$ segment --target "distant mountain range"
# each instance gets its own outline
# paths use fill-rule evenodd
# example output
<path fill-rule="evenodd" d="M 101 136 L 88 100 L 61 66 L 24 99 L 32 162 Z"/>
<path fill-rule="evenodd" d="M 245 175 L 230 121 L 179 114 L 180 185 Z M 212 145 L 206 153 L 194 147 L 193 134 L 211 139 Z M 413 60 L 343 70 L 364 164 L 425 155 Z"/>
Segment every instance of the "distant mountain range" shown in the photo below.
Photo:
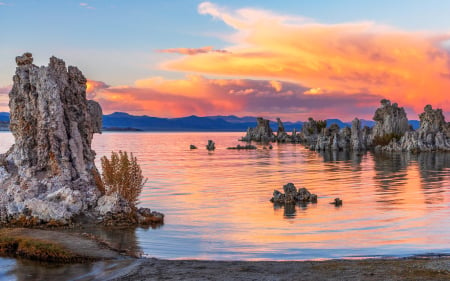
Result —
<path fill-rule="evenodd" d="M 246 131 L 248 127 L 256 127 L 256 117 L 247 116 L 245 117 L 238 117 L 233 115 L 225 116 L 215 116 L 199 117 L 194 115 L 180 118 L 164 118 L 145 116 L 137 116 L 122 112 L 117 112 L 107 115 L 103 115 L 103 126 L 105 131 Z M 7 129 L 7 125 L 9 121 L 9 112 L 0 112 L 0 129 Z M 294 128 L 300 130 L 304 122 L 283 122 L 286 131 L 292 131 Z M 336 123 L 341 128 L 347 126 L 351 127 L 351 122 L 344 122 L 338 119 L 327 119 L 327 126 Z M 375 123 L 373 120 L 361 120 L 362 126 L 372 127 Z M 416 120 L 410 120 L 409 122 L 415 130 L 420 126 L 420 122 Z M 274 131 L 277 131 L 277 121 L 272 121 L 271 126 Z"/>

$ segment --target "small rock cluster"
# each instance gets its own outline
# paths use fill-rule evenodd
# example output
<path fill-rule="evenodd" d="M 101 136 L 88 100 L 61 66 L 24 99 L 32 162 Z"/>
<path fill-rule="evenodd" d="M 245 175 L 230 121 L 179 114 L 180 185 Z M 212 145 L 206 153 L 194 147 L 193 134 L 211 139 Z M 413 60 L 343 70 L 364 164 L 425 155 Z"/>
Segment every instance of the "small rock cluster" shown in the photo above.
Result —
<path fill-rule="evenodd" d="M 249 144 L 248 144 L 244 146 L 238 145 L 235 147 L 229 147 L 226 149 L 242 150 L 253 150 L 257 149 L 257 147 L 253 145 Z"/>
<path fill-rule="evenodd" d="M 289 183 L 283 186 L 284 194 L 278 190 L 274 190 L 273 195 L 270 201 L 277 204 L 287 204 L 306 203 L 310 202 L 313 203 L 317 203 L 317 195 L 310 192 L 304 187 L 297 189 L 293 183 Z"/>

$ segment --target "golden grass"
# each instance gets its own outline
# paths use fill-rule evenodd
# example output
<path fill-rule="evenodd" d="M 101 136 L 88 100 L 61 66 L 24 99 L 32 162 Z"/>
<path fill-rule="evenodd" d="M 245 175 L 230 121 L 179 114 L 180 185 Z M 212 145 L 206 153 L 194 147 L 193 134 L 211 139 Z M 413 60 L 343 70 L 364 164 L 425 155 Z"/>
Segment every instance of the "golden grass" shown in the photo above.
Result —
<path fill-rule="evenodd" d="M 8 256 L 25 258 L 35 260 L 50 262 L 79 262 L 87 259 L 73 253 L 62 246 L 54 242 L 33 238 L 9 235 L 7 231 L 0 232 L 0 256 Z"/>

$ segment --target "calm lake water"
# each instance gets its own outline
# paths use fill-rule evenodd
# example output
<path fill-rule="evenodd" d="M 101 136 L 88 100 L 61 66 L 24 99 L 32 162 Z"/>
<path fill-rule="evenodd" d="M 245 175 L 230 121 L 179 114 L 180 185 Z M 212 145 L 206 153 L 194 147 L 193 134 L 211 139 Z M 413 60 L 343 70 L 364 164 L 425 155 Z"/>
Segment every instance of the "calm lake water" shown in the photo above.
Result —
<path fill-rule="evenodd" d="M 181 259 L 185 258 L 227 260 L 293 260 L 392 256 L 397 257 L 415 255 L 450 253 L 450 153 L 396 154 L 316 153 L 294 144 L 274 144 L 273 150 L 261 149 L 246 151 L 226 150 L 230 146 L 236 146 L 243 132 L 235 133 L 105 133 L 94 137 L 93 147 L 97 153 L 97 159 L 114 151 L 122 150 L 133 152 L 137 157 L 148 180 L 141 196 L 141 205 L 165 213 L 165 225 L 156 229 L 138 229 L 128 234 L 124 243 L 139 249 L 145 256 L 169 259 Z M 282 190 L 282 186 L 290 181 L 298 187 L 305 187 L 319 196 L 318 203 L 288 209 L 275 207 L 269 200 L 274 189 Z M 0 152 L 5 152 L 13 142 L 12 134 L 0 133 Z M 0 271 L 12 270 L 18 262 L 10 259 L 0 259 Z M 208 139 L 214 139 L 217 148 L 213 153 L 204 149 Z M 344 201 L 342 208 L 329 204 L 336 196 Z M 189 144 L 195 144 L 199 149 L 190 151 Z"/>

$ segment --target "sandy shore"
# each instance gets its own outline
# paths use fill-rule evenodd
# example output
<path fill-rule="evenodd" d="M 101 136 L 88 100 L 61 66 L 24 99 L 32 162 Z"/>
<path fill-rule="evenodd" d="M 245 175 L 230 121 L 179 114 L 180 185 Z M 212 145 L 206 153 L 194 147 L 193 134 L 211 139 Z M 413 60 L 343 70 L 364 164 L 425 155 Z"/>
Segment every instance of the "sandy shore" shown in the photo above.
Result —
<path fill-rule="evenodd" d="M 13 237 L 38 238 L 43 241 L 51 241 L 61 246 L 80 257 L 84 257 L 88 260 L 100 260 L 100 262 L 92 264 L 90 272 L 74 279 L 77 280 L 197 280 L 352 280 L 450 280 L 450 257 L 434 257 L 391 259 L 334 260 L 322 261 L 212 261 L 190 260 L 163 260 L 152 258 L 134 258 L 125 252 L 110 246 L 92 235 L 83 235 L 58 231 L 18 228 L 20 229 L 3 229 L 2 233 Z M 73 267 L 77 267 L 76 263 Z"/>
<path fill-rule="evenodd" d="M 258 262 L 236 261 L 213 261 L 179 260 L 140 259 L 133 261 L 121 261 L 122 265 L 116 264 L 116 270 L 106 271 L 99 275 L 81 280 L 194 280 L 198 281 L 205 280 L 450 280 L 450 258 L 426 258 L 416 259 L 410 258 L 408 259 L 376 259 L 354 260 L 306 261 L 287 261 L 283 262 L 265 261 Z"/>

